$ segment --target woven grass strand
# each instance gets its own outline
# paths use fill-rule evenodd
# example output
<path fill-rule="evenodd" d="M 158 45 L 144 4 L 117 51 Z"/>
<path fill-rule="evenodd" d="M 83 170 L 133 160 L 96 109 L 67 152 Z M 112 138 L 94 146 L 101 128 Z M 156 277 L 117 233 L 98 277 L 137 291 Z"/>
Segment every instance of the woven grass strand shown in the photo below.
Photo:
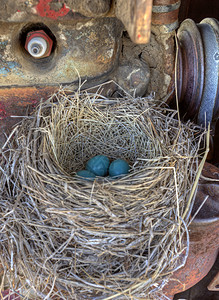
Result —
<path fill-rule="evenodd" d="M 159 291 L 174 270 L 185 263 L 185 248 L 188 254 L 188 201 L 192 205 L 191 189 L 194 193 L 198 166 L 199 154 L 205 150 L 200 147 L 205 133 L 190 123 L 183 124 L 177 120 L 177 111 L 168 109 L 165 105 L 151 98 L 127 98 L 110 100 L 87 91 L 79 91 L 67 96 L 65 90 L 61 90 L 39 106 L 33 114 L 14 129 L 1 151 L 0 184 L 0 257 L 3 268 L 2 273 L 7 280 L 9 286 L 28 299 L 34 298 L 33 293 L 39 299 L 113 299 L 155 299 L 155 292 Z M 83 169 L 87 160 L 97 154 L 107 155 L 110 160 L 121 158 L 127 160 L 132 170 L 128 175 L 116 180 L 108 178 L 97 178 L 92 182 L 80 179 L 74 175 L 78 170 Z"/>

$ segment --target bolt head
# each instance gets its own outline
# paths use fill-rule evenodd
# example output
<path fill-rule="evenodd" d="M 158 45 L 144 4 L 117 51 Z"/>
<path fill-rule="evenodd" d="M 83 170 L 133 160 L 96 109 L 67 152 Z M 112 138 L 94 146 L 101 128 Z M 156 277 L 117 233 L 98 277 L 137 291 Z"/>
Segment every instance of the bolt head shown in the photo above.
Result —
<path fill-rule="evenodd" d="M 53 42 L 51 38 L 43 31 L 45 30 L 39 30 L 37 31 L 32 31 L 28 33 L 26 38 L 25 45 L 25 49 L 30 55 L 36 59 L 44 58 L 50 56 L 52 50 Z"/>

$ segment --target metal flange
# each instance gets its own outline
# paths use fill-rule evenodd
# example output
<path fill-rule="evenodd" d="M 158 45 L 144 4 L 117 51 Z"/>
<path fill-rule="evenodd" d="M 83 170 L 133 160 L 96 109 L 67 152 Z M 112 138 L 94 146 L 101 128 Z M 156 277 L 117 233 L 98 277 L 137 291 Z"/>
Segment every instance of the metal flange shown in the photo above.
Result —
<path fill-rule="evenodd" d="M 213 120 L 219 118 L 219 24 L 217 20 L 208 18 L 196 25 L 193 20 L 189 19 L 183 21 L 177 33 L 177 37 L 179 46 L 179 51 L 177 67 L 177 86 L 181 109 L 186 114 L 186 118 L 195 119 L 199 125 L 207 126 Z"/>

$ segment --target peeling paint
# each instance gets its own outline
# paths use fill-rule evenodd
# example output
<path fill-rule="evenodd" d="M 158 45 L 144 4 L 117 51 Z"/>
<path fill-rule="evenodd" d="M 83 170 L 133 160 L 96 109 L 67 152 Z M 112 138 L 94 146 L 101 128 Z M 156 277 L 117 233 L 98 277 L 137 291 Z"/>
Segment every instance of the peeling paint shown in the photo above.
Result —
<path fill-rule="evenodd" d="M 2 66 L 1 65 L 0 71 L 0 75 L 3 76 L 7 76 L 8 74 L 8 73 L 12 72 L 17 74 L 18 76 L 22 76 L 21 72 L 19 71 L 19 67 L 20 67 L 18 63 L 14 62 L 7 62 L 7 64 L 6 64 Z"/>
<path fill-rule="evenodd" d="M 49 3 L 53 1 L 51 0 L 39 0 L 39 2 L 35 8 L 38 15 L 42 17 L 46 17 L 55 20 L 59 18 L 57 17 L 62 17 L 66 15 L 67 15 L 70 10 L 64 3 L 63 6 L 59 11 L 55 11 L 51 9 Z"/>

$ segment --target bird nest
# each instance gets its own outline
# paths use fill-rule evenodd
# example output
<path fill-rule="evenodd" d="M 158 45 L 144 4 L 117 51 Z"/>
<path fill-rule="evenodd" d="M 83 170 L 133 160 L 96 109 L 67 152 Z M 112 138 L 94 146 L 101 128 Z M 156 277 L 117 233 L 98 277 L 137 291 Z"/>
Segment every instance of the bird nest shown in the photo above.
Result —
<path fill-rule="evenodd" d="M 13 131 L 1 150 L 0 199 L 0 260 L 4 276 L 10 287 L 29 299 L 33 293 L 40 299 L 128 299 L 151 298 L 160 291 L 172 272 L 184 264 L 188 253 L 188 233 L 187 226 L 194 197 L 197 180 L 200 145 L 203 134 L 199 129 L 190 123 L 182 124 L 178 119 L 177 111 L 171 109 L 151 97 L 145 98 L 125 97 L 121 99 L 110 100 L 93 93 L 77 91 L 69 95 L 61 88 L 56 94 L 40 105 L 32 115 L 24 119 Z M 118 158 L 126 159 L 130 166 L 129 174 L 117 179 L 96 177 L 93 181 L 85 180 L 75 175 L 78 170 L 83 169 L 88 159 L 99 154 L 107 155 L 111 161 Z"/>

